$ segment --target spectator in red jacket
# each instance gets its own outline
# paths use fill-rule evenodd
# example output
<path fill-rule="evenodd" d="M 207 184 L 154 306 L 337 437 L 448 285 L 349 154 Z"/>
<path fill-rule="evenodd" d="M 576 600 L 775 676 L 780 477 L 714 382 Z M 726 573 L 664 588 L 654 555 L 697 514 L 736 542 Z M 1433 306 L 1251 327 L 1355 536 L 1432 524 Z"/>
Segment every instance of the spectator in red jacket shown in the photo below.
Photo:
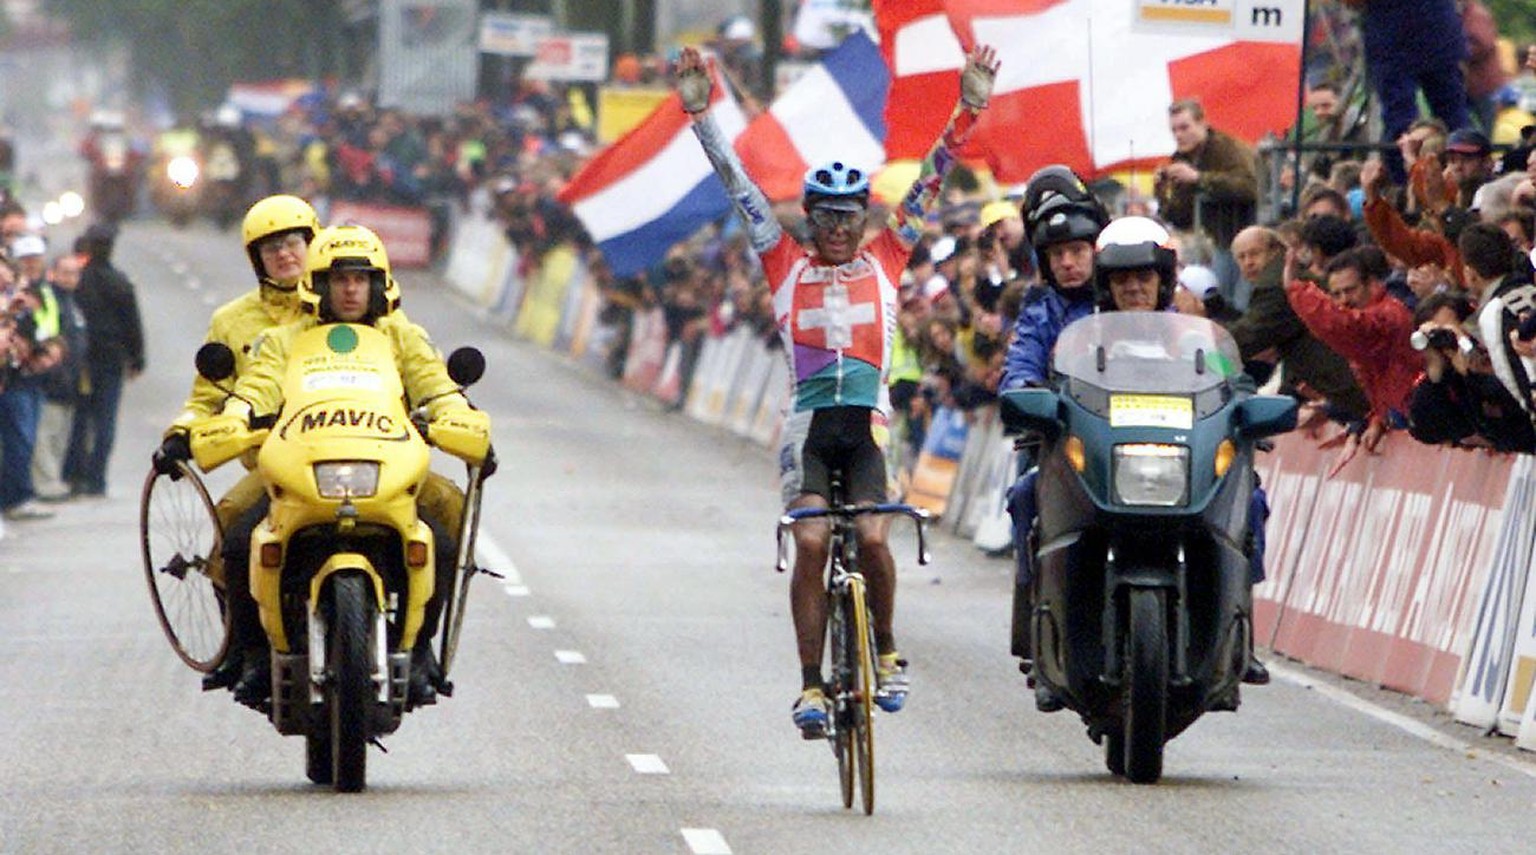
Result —
<path fill-rule="evenodd" d="M 1295 259 L 1287 257 L 1287 295 L 1293 308 L 1312 334 L 1348 361 L 1372 407 L 1357 444 L 1372 452 L 1388 429 L 1406 427 L 1407 402 L 1424 364 L 1422 354 L 1412 348 L 1413 316 L 1404 304 L 1388 295 L 1383 282 L 1389 270 L 1383 253 L 1376 247 L 1356 247 L 1333 258 L 1326 267 L 1326 290 L 1294 277 Z M 1353 455 L 1353 443 L 1340 465 Z"/>

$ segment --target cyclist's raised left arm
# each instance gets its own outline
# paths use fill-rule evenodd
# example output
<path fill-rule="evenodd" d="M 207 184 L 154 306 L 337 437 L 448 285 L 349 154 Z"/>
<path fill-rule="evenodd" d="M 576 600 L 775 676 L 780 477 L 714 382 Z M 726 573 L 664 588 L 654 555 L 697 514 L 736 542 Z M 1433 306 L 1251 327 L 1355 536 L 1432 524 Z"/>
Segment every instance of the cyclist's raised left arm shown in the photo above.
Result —
<path fill-rule="evenodd" d="M 956 153 L 969 136 L 989 100 L 998 67 L 995 51 L 990 46 L 977 45 L 968 55 L 961 77 L 961 94 L 950 120 L 921 165 L 919 176 L 901 202 L 891 213 L 890 226 L 907 246 L 913 246 L 924 232 L 926 215 L 936 206 L 943 180 L 957 161 Z"/>

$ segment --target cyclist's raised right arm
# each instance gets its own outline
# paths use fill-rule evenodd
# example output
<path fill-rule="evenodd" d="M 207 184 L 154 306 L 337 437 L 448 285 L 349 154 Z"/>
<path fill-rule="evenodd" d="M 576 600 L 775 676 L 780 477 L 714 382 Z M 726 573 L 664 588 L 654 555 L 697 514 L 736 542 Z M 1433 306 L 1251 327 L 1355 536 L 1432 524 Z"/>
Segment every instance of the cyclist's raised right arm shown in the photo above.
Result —
<path fill-rule="evenodd" d="M 695 48 L 687 47 L 682 50 L 677 66 L 677 88 L 685 110 L 692 117 L 692 128 L 732 200 L 746 220 L 753 249 L 760 254 L 772 248 L 780 241 L 782 230 L 772 212 L 770 202 L 746 173 L 732 145 L 713 118 L 709 110 L 712 80 L 704 61 Z"/>

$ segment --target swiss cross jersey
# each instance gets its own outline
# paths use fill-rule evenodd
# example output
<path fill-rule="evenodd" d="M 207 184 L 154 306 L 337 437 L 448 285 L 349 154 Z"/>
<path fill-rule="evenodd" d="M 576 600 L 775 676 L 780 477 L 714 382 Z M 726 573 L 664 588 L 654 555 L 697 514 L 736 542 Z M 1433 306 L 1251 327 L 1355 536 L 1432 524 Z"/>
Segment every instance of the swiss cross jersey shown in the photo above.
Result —
<path fill-rule="evenodd" d="M 886 229 L 845 264 L 835 266 L 818 263 L 787 233 L 761 256 L 767 281 L 771 283 L 775 313 L 794 384 L 792 411 L 806 411 L 835 406 L 865 406 L 889 415 L 886 379 L 897 322 L 898 282 L 911 251 L 894 230 Z"/>

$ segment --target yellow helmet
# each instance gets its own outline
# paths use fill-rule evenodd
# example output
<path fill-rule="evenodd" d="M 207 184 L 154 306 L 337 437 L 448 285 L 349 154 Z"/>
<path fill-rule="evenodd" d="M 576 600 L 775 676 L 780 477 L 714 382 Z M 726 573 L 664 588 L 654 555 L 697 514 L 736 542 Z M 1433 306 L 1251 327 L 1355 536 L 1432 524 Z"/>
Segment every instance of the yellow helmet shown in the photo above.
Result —
<path fill-rule="evenodd" d="M 249 209 L 242 223 L 242 239 L 253 268 L 258 278 L 264 277 L 265 273 L 256 244 L 263 239 L 276 234 L 291 231 L 303 231 L 307 242 L 311 241 L 320 227 L 318 216 L 311 205 L 297 196 L 283 194 L 266 197 L 257 202 Z"/>
<path fill-rule="evenodd" d="M 360 270 L 369 272 L 371 281 L 369 308 L 365 323 L 369 323 L 399 308 L 401 295 L 398 284 L 392 277 L 386 251 L 382 242 L 372 230 L 360 225 L 342 225 L 321 229 L 310 244 L 306 264 L 306 275 L 299 285 L 301 303 L 305 311 L 315 313 L 322 321 L 333 322 L 327 299 L 330 273 L 339 270 Z"/>

